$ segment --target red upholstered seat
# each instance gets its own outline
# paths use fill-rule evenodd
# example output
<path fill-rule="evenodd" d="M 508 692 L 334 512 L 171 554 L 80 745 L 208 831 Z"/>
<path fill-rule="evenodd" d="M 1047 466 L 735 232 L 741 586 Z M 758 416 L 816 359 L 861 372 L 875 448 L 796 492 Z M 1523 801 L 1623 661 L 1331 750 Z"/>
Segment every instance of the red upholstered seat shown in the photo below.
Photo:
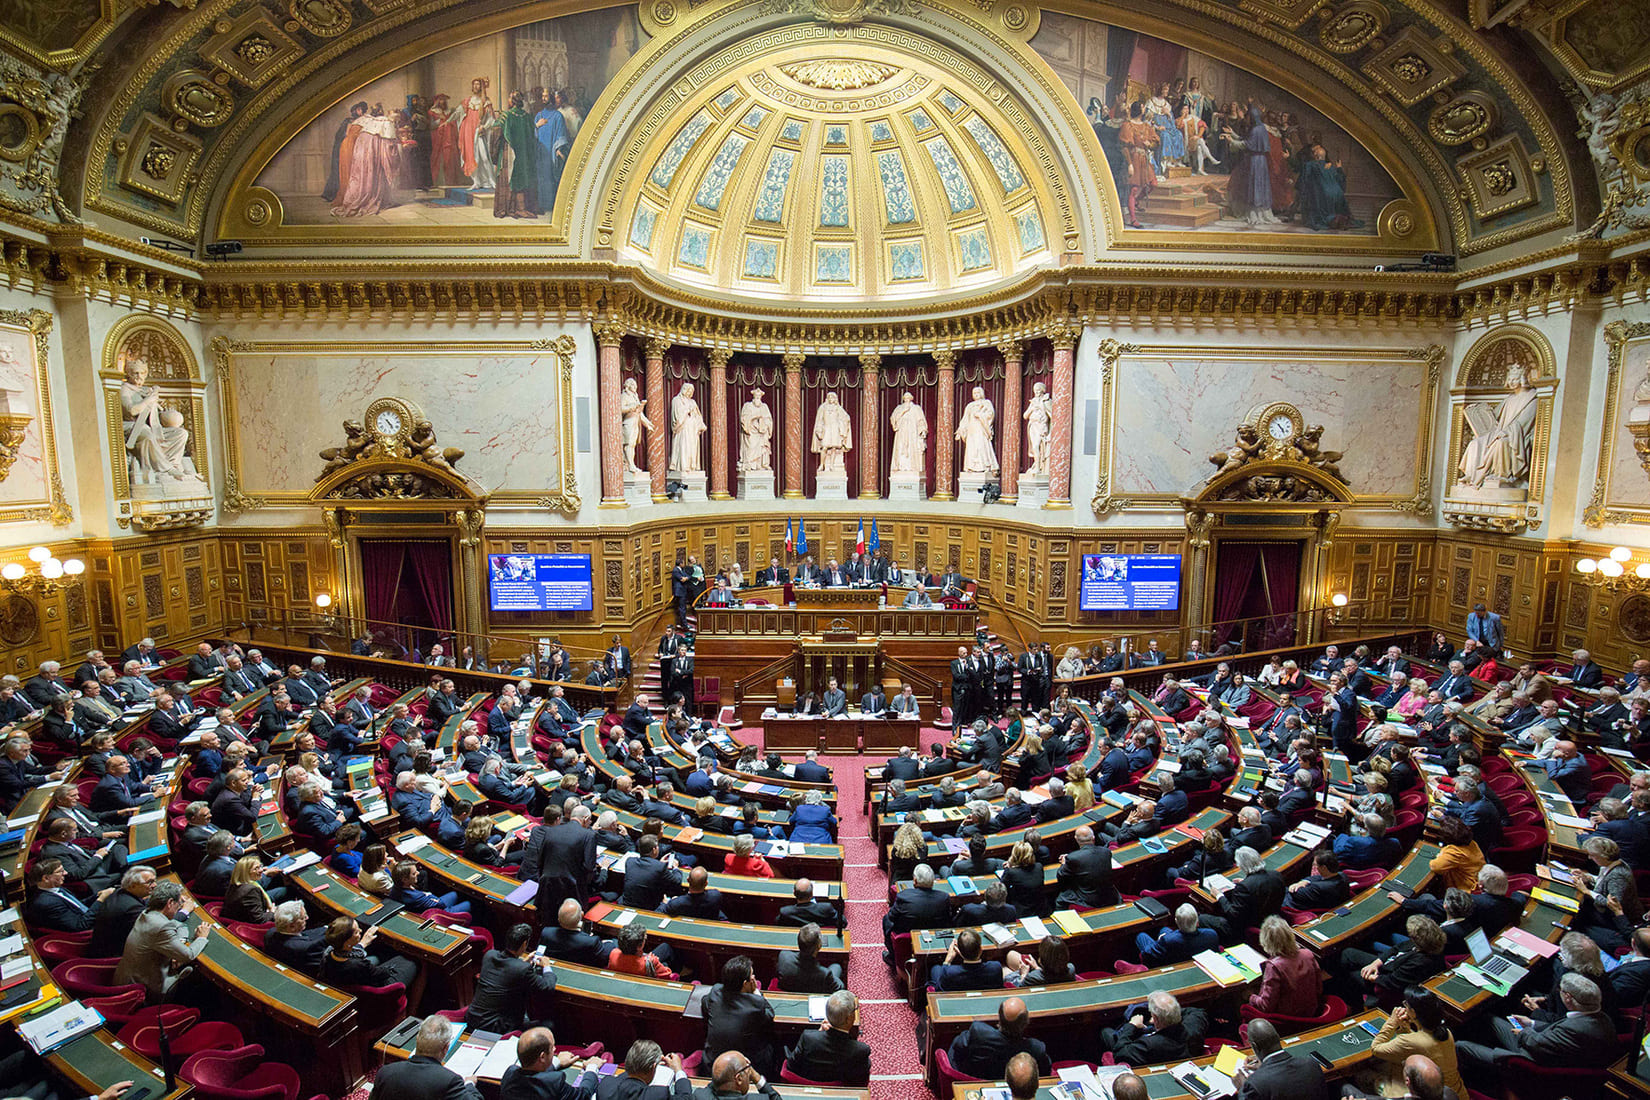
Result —
<path fill-rule="evenodd" d="M 1308 1017 L 1260 1012 L 1247 1003 L 1240 1005 L 1240 1019 L 1245 1027 L 1248 1021 L 1255 1019 L 1264 1019 L 1274 1024 L 1280 1035 L 1290 1035 L 1345 1018 L 1349 1008 L 1338 996 L 1326 995 L 1323 1010 L 1315 1016 Z M 1247 1044 L 1245 1032 L 1240 1028 L 1240 1039 Z"/>
<path fill-rule="evenodd" d="M 119 963 L 118 959 L 101 960 L 95 959 L 69 959 L 59 965 L 51 971 L 53 981 L 59 986 L 79 998 L 115 995 L 132 988 L 142 988 L 139 983 L 117 984 L 114 979 L 115 971 Z"/>
<path fill-rule="evenodd" d="M 116 1037 L 147 1058 L 158 1062 L 161 1057 L 160 1028 L 156 1021 L 163 1011 L 168 1044 L 173 1059 L 183 1060 L 204 1051 L 237 1049 L 245 1045 L 244 1037 L 235 1025 L 221 1021 L 199 1022 L 199 1011 L 168 1006 L 153 1006 L 144 1010 L 120 1029 Z"/>
<path fill-rule="evenodd" d="M 839 1080 L 831 1080 L 827 1081 L 810 1079 L 793 1072 L 787 1064 L 782 1064 L 780 1072 L 780 1079 L 786 1082 L 806 1087 L 834 1087 L 844 1084 Z"/>
<path fill-rule="evenodd" d="M 1568 1067 L 1545 1066 L 1523 1057 L 1514 1056 L 1498 1064 L 1507 1100 L 1556 1100 L 1561 1097 L 1588 1097 L 1600 1095 L 1608 1072 L 1606 1068 L 1588 1069 Z"/>
<path fill-rule="evenodd" d="M 253 1044 L 229 1050 L 213 1050 L 196 1053 L 185 1061 L 178 1074 L 193 1086 L 205 1100 L 298 1100 L 300 1081 L 297 1071 L 290 1066 L 265 1060 L 263 1046 Z"/>

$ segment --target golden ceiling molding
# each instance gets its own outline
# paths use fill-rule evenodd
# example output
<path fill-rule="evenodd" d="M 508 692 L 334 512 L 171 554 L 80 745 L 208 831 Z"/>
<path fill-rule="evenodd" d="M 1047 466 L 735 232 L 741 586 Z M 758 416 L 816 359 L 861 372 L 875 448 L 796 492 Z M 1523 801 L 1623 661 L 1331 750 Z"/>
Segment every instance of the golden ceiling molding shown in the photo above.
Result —
<path fill-rule="evenodd" d="M 231 23 L 243 0 L 202 0 L 199 11 L 173 21 L 172 33 L 153 45 L 125 83 L 106 98 L 110 109 L 91 133 L 85 155 L 84 204 L 151 229 L 198 236 L 214 195 L 236 193 L 250 165 L 273 137 L 258 138 L 272 116 L 308 117 L 337 98 L 339 81 L 299 101 L 291 93 L 309 87 L 325 71 L 347 72 L 351 87 L 450 31 L 465 39 L 524 19 L 553 17 L 582 7 L 572 2 L 532 5 L 508 2 L 473 4 L 460 16 L 456 0 L 407 0 L 401 4 L 369 3 L 347 27 L 304 28 L 300 19 L 287 24 L 297 51 L 277 72 L 235 85 L 234 104 L 214 104 L 212 128 L 177 115 L 178 139 L 196 146 L 175 149 L 176 158 L 198 158 L 191 169 L 201 179 L 174 209 L 122 199 L 107 174 L 116 143 L 136 136 L 116 130 L 158 103 L 158 89 L 179 67 L 204 29 Z M 1407 23 L 1433 49 L 1471 59 L 1483 77 L 1475 82 L 1503 90 L 1529 132 L 1531 170 L 1549 175 L 1556 211 L 1505 230 L 1472 235 L 1454 159 L 1419 122 L 1384 96 L 1356 65 L 1361 51 L 1385 44 L 1380 36 L 1337 56 L 1320 43 L 1318 29 L 1309 19 L 1319 3 L 1255 1 L 1267 18 L 1212 0 L 1163 0 L 1164 12 L 1145 16 L 1135 6 L 1071 1 L 1066 9 L 1186 41 L 1191 34 L 1231 55 L 1235 43 L 1256 71 L 1274 70 L 1279 81 L 1317 92 L 1307 99 L 1358 102 L 1371 121 L 1344 120 L 1390 167 L 1396 160 L 1401 187 L 1427 176 L 1428 221 L 1435 202 L 1446 215 L 1463 254 L 1477 253 L 1570 224 L 1574 221 L 1571 170 L 1558 136 L 1528 89 L 1466 23 L 1426 0 L 1410 0 L 1406 6 L 1427 24 Z M 1009 50 L 1022 52 L 1040 17 L 1036 5 L 932 0 L 926 5 L 900 3 L 898 21 L 930 28 L 937 14 L 981 29 Z M 839 0 L 797 4 L 724 0 L 692 5 L 656 0 L 640 5 L 643 24 L 655 37 L 633 61 L 628 88 L 667 42 L 739 6 L 778 13 L 796 7 L 817 18 Z M 621 153 L 610 138 L 576 143 L 568 171 L 579 179 L 593 156 L 613 164 Z M 574 197 L 566 195 L 549 225 L 521 230 L 534 239 L 566 241 Z M 361 65 L 364 44 L 381 47 L 368 72 Z M 1182 30 L 1186 18 L 1195 15 L 1207 25 L 1197 34 Z M 1155 234 L 1128 241 L 1133 247 L 1158 247 Z M 320 227 L 315 241 L 341 239 L 333 227 Z M 1108 217 L 1117 214 L 1114 194 L 1101 198 Z M 1308 251 L 1307 244 L 1279 243 L 1277 251 Z M 235 186 L 225 190 L 226 173 L 239 162 Z M 1253 247 L 1253 242 L 1235 234 L 1230 247 Z M 617 100 L 625 91 L 616 84 L 603 95 Z M 1392 141 L 1375 140 L 1374 125 L 1389 133 Z M 1222 247 L 1226 242 L 1199 239 L 1199 247 Z M 610 223 L 611 213 L 598 210 L 595 217 Z"/>
<path fill-rule="evenodd" d="M 111 255 L 79 243 L 79 235 L 69 235 L 67 244 L 44 243 L 18 236 L 0 227 L 0 270 L 9 288 L 21 287 L 44 294 L 63 292 L 171 314 L 193 314 L 198 306 L 202 288 L 198 279 L 130 258 Z"/>

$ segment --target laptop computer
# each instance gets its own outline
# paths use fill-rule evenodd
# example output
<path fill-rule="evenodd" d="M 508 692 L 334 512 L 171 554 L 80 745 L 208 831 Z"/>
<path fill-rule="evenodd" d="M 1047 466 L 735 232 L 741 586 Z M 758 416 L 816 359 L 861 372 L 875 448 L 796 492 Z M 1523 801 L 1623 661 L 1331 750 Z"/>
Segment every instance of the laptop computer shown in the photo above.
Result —
<path fill-rule="evenodd" d="M 1499 987 L 1503 994 L 1528 973 L 1528 969 L 1504 955 L 1496 954 L 1482 929 L 1475 929 L 1465 938 L 1475 968 L 1481 974 Z"/>

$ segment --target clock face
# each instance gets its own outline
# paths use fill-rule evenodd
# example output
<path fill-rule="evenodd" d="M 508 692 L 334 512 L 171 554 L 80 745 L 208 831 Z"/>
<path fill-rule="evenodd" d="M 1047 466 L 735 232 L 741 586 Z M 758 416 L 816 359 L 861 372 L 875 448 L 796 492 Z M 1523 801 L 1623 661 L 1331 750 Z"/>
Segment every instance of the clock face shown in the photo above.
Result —
<path fill-rule="evenodd" d="M 375 428 L 380 434 L 385 436 L 394 435 L 400 432 L 402 427 L 402 419 L 399 413 L 392 409 L 383 409 L 378 414 L 374 423 Z"/>
<path fill-rule="evenodd" d="M 1291 437 L 1294 433 L 1294 424 L 1291 418 L 1281 413 L 1272 417 L 1267 426 L 1268 434 L 1274 439 L 1282 441 Z"/>

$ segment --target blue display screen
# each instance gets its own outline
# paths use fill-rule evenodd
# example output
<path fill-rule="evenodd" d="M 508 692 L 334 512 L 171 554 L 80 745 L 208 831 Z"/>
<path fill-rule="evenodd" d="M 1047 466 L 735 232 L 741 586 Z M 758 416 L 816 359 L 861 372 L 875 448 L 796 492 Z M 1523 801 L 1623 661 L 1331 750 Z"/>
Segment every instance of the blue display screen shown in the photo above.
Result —
<path fill-rule="evenodd" d="M 490 608 L 495 611 L 587 611 L 593 608 L 592 568 L 590 556 L 581 554 L 495 554 L 488 557 Z"/>
<path fill-rule="evenodd" d="M 1181 559 L 1179 555 L 1090 554 L 1083 556 L 1080 595 L 1080 609 L 1096 611 L 1135 611 L 1178 610 L 1180 597 Z"/>

